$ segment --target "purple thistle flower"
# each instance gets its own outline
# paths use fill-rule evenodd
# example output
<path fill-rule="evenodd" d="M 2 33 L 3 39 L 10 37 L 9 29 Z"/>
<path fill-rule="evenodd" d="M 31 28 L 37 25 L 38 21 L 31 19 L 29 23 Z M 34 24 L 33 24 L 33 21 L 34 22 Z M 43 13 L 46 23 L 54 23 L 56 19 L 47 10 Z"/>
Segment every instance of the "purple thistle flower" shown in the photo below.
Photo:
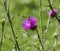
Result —
<path fill-rule="evenodd" d="M 35 29 L 37 25 L 37 21 L 35 17 L 31 16 L 30 17 L 25 19 L 23 23 L 23 28 L 26 30 L 34 30 Z"/>
<path fill-rule="evenodd" d="M 53 12 L 51 9 L 48 14 L 50 17 L 53 17 L 57 15 L 58 11 L 57 9 L 53 9 Z"/>

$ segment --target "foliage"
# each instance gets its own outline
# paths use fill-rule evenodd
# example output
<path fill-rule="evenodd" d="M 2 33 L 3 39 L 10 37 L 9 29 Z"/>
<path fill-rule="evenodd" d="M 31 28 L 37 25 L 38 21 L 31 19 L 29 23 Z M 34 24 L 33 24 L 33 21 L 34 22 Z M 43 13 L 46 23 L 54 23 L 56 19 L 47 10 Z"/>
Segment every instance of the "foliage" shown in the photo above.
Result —
<path fill-rule="evenodd" d="M 15 34 L 17 37 L 19 45 L 21 49 L 21 51 L 40 51 L 38 50 L 39 46 L 39 42 L 37 36 L 38 38 L 36 31 L 31 31 L 33 30 L 29 31 L 30 30 L 26 31 L 22 28 L 22 24 L 24 20 L 25 17 L 34 16 L 37 18 L 37 22 L 38 24 L 37 28 L 39 31 L 41 39 L 42 39 L 42 34 L 41 33 L 42 29 L 41 31 L 40 18 L 41 18 L 40 15 L 41 14 L 40 11 L 41 11 L 40 4 L 40 0 L 10 0 L 9 9 L 12 23 Z M 6 18 L 7 16 L 6 17 L 6 12 L 4 6 L 3 2 L 4 4 L 4 0 L 0 0 L 0 39 L 1 41 L 2 31 L 2 24 L 4 21 L 6 19 L 6 22 L 4 26 L 4 32 L 3 33 L 4 35 L 2 47 L 2 51 L 8 51 L 6 50 L 11 51 L 12 51 L 12 50 L 14 47 L 14 45 L 12 41 L 14 41 L 14 40 L 10 26 L 8 19 L 9 18 Z M 60 51 L 60 25 L 56 19 L 54 18 L 53 20 L 51 17 L 50 22 L 47 33 L 44 33 L 44 37 L 43 35 L 44 41 L 44 51 L 48 51 L 50 48 L 52 50 L 54 44 L 55 38 L 54 39 L 54 34 L 56 31 L 57 30 L 59 36 L 58 37 L 58 41 L 56 47 L 55 46 L 56 50 L 54 51 Z M 42 24 L 43 32 L 45 30 L 47 25 L 48 19 L 49 18 L 48 13 L 50 9 L 48 6 L 49 5 L 48 0 L 42 0 L 41 4 L 42 2 Z M 58 16 L 60 16 L 60 4 L 59 0 L 52 0 L 51 2 L 54 9 L 55 7 L 58 11 Z"/>

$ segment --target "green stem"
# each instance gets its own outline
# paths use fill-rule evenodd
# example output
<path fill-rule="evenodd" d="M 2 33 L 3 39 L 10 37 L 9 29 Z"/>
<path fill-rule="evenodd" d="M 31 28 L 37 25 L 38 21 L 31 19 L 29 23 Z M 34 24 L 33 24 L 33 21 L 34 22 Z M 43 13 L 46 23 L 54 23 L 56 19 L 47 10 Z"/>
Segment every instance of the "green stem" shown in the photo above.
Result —
<path fill-rule="evenodd" d="M 36 28 L 36 30 L 38 37 L 39 43 L 41 44 L 42 50 L 43 51 L 44 51 L 43 43 L 42 43 L 38 30 Z"/>
<path fill-rule="evenodd" d="M 50 21 L 50 17 L 48 17 L 47 25 L 45 31 L 43 32 L 44 34 L 47 33 L 49 27 Z"/>
<path fill-rule="evenodd" d="M 4 5 L 7 15 L 10 25 L 12 32 L 14 38 L 15 44 L 18 50 L 19 51 L 20 51 L 20 50 L 17 39 L 15 38 L 17 38 L 14 31 L 12 24 L 12 22 L 10 18 L 9 6 L 7 6 L 7 0 L 5 0 Z"/>
<path fill-rule="evenodd" d="M 43 51 L 44 51 L 43 40 L 43 32 L 42 21 L 42 0 L 40 0 L 40 5 L 39 3 L 40 7 L 39 9 L 40 11 L 40 19 L 41 31 L 42 37 L 42 41 L 40 40 L 41 38 L 40 37 L 38 31 L 39 30 L 36 30 L 38 35 L 38 38 L 40 38 L 39 40 L 39 41 L 41 44 Z"/>
<path fill-rule="evenodd" d="M 2 22 L 2 33 L 0 45 L 0 51 L 1 51 L 1 49 L 3 42 L 3 36 L 4 28 L 5 22 L 6 21 Z"/>

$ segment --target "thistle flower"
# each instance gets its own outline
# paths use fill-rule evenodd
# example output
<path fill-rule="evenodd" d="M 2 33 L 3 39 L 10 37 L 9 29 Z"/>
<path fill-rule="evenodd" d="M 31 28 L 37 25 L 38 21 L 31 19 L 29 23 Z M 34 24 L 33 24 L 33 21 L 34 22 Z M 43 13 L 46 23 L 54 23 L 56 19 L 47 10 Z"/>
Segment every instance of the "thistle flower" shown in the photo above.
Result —
<path fill-rule="evenodd" d="M 48 14 L 50 17 L 53 17 L 57 15 L 58 11 L 57 9 L 53 9 L 53 12 L 51 9 Z"/>
<path fill-rule="evenodd" d="M 36 28 L 37 24 L 37 19 L 35 17 L 31 16 L 27 18 L 26 18 L 23 23 L 23 28 L 26 30 L 34 30 Z"/>

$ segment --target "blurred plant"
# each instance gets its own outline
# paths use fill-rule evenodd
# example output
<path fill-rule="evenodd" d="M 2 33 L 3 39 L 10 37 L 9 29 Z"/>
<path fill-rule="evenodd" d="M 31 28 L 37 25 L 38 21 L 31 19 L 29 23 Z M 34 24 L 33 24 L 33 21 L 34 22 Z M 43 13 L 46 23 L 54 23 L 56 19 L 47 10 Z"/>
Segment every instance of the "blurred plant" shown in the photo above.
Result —
<path fill-rule="evenodd" d="M 56 16 L 58 14 L 58 10 L 57 9 L 53 9 L 53 11 L 50 10 L 48 14 L 50 18 L 51 16 L 52 18 Z"/>
<path fill-rule="evenodd" d="M 0 51 L 1 51 L 2 46 L 3 42 L 3 40 L 4 34 L 3 36 L 4 31 L 5 19 L 3 19 L 1 20 L 2 28 L 2 32 L 0 44 Z"/>
<path fill-rule="evenodd" d="M 39 5 L 40 7 L 39 8 L 40 20 L 40 25 L 41 29 L 42 40 L 39 40 L 41 44 L 42 48 L 41 46 L 40 51 L 44 51 L 44 45 L 43 41 L 44 37 L 43 38 L 44 32 L 43 34 L 43 29 L 42 20 L 43 22 L 42 17 L 42 0 L 39 0 L 40 4 Z M 38 34 L 38 39 L 39 37 L 41 39 L 39 36 Z M 37 32 L 38 33 L 38 29 Z"/>
<path fill-rule="evenodd" d="M 6 11 L 6 14 L 8 18 L 11 28 L 12 32 L 14 38 L 15 44 L 16 49 L 18 49 L 18 51 L 20 51 L 20 49 L 18 43 L 17 38 L 14 31 L 12 24 L 12 22 L 10 18 L 9 6 L 9 3 L 11 1 L 9 0 L 4 0 L 4 7 Z M 9 1 L 8 3 L 7 1 L 8 1 Z"/>
<path fill-rule="evenodd" d="M 52 51 L 50 49 L 47 51 Z"/>
<path fill-rule="evenodd" d="M 27 18 L 26 18 L 23 23 L 23 28 L 26 30 L 36 30 L 38 36 L 39 44 L 40 42 L 42 49 L 41 47 L 41 50 L 39 46 L 39 50 L 44 51 L 41 39 L 37 28 L 37 19 L 35 17 L 31 16 Z"/>
<path fill-rule="evenodd" d="M 57 15 L 58 11 L 55 9 L 53 9 L 52 5 L 50 1 L 51 0 L 48 0 L 49 4 L 49 6 L 51 10 L 49 13 L 49 16 L 52 16 L 56 18 L 59 23 L 60 23 L 60 19 L 58 19 Z"/>
<path fill-rule="evenodd" d="M 38 47 L 34 44 L 34 42 L 32 43 L 34 48 L 37 48 L 39 51 L 43 51 L 46 50 L 44 49 L 44 42 L 45 42 L 45 39 L 44 40 L 45 36 L 43 36 L 46 35 L 50 24 L 50 18 L 54 19 L 53 18 L 56 18 L 57 20 L 60 23 L 60 20 L 57 15 L 58 14 L 58 10 L 57 9 L 55 9 L 52 7 L 52 3 L 50 2 L 50 0 L 48 0 L 49 6 L 50 9 L 52 9 L 49 11 L 48 16 L 50 16 L 48 17 L 48 21 L 47 21 L 46 29 L 43 31 L 43 22 L 42 21 L 44 20 L 42 19 L 42 0 L 39 0 L 39 5 L 40 7 L 39 7 L 39 16 L 40 16 L 40 28 L 41 30 L 40 30 L 40 33 L 37 27 L 38 25 L 37 25 L 37 19 L 34 16 L 31 16 L 27 18 L 26 16 L 23 22 L 22 26 L 25 32 L 25 34 L 24 35 L 26 39 L 26 36 L 28 36 L 30 38 L 31 38 L 30 35 L 28 34 L 28 32 L 27 32 L 28 30 L 32 30 L 33 31 L 35 30 L 37 32 L 37 37 L 39 42 L 37 44 L 39 43 L 39 46 Z M 14 31 L 12 23 L 11 16 L 10 16 L 10 9 L 9 9 L 9 4 L 11 4 L 9 3 L 10 2 L 10 0 L 4 0 L 4 8 L 6 12 L 6 16 L 8 19 L 11 28 L 13 37 L 15 39 L 13 40 L 3 35 L 3 32 L 4 32 L 4 25 L 5 25 L 5 22 L 7 20 L 3 19 L 0 21 L 0 23 L 2 23 L 2 34 L 1 34 L 2 36 L 1 36 L 1 42 L 0 42 L 0 51 L 1 51 L 1 48 L 3 43 L 3 38 L 5 38 L 9 40 L 13 43 L 13 48 L 12 51 L 21 51 L 19 47 L 18 41 Z M 29 9 L 34 9 L 35 8 L 35 9 L 38 8 L 37 5 L 35 5 L 34 1 L 30 3 L 21 5 L 20 3 L 18 3 L 18 7 L 17 8 L 19 8 L 18 13 L 21 9 L 20 9 L 23 6 L 24 9 L 26 4 L 26 7 L 29 7 Z M 54 33 L 54 44 L 53 44 L 52 50 L 50 49 L 47 50 L 47 51 L 56 51 L 55 49 L 56 49 L 57 41 L 58 41 L 58 32 L 56 32 Z M 27 48 L 26 51 L 30 48 L 30 47 Z M 33 11 L 31 10 L 31 11 Z M 56 27 L 56 28 L 58 28 Z M 24 40 L 26 40 L 24 39 Z M 53 0 L 52 0 L 53 1 Z M 9 2 L 8 2 L 9 1 Z M 27 10 L 27 9 L 26 9 Z M 20 14 L 20 13 L 19 13 Z M 26 35 L 27 34 L 27 35 Z M 35 38 L 36 38 L 36 37 Z M 28 39 L 28 38 L 27 38 Z"/>
<path fill-rule="evenodd" d="M 60 24 L 60 19 L 57 17 L 58 11 L 57 9 L 53 9 L 52 5 L 50 1 L 51 0 L 48 0 L 49 4 L 49 6 L 51 10 L 48 15 L 51 17 L 55 17 Z M 52 51 L 56 51 L 56 47 L 58 39 L 58 33 L 56 29 L 56 33 L 55 31 L 54 36 L 55 40 Z M 57 25 L 58 25 L 58 24 L 57 23 Z M 57 28 L 57 27 L 56 26 L 56 28 Z"/>
<path fill-rule="evenodd" d="M 55 40 L 53 47 L 53 51 L 56 51 L 56 47 L 58 40 L 58 32 L 56 32 L 58 31 L 54 32 L 54 36 Z"/>

